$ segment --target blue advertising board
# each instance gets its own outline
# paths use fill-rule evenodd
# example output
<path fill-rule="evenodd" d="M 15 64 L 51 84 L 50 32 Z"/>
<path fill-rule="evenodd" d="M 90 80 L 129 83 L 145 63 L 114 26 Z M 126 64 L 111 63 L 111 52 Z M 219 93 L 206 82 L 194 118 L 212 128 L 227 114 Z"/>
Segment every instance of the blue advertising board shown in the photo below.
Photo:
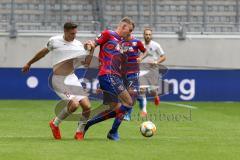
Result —
<path fill-rule="evenodd" d="M 191 70 L 175 69 L 171 69 L 163 76 L 163 80 L 167 82 L 173 86 L 171 93 L 162 96 L 160 100 L 173 101 L 240 101 L 240 70 Z M 57 95 L 51 90 L 48 83 L 48 79 L 51 73 L 52 69 L 36 68 L 32 68 L 28 74 L 23 74 L 20 68 L 0 68 L 0 76 L 1 74 L 0 83 L 0 99 L 58 99 Z M 97 84 L 97 79 L 95 81 L 88 85 L 92 88 L 96 88 Z M 77 75 L 78 75 L 80 79 L 84 72 L 84 71 L 77 71 Z"/>

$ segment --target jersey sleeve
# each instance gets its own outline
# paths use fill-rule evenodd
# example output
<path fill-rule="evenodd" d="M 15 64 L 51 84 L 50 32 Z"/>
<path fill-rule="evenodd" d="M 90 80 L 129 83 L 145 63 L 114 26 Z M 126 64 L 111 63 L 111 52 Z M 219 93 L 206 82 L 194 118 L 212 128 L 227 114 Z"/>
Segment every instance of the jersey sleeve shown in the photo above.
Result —
<path fill-rule="evenodd" d="M 53 44 L 54 40 L 51 38 L 50 38 L 47 43 L 46 46 L 46 48 L 50 51 L 52 51 L 54 47 L 53 48 Z"/>
<path fill-rule="evenodd" d="M 164 55 L 165 53 L 160 44 L 156 43 L 156 51 L 158 55 Z"/>
<path fill-rule="evenodd" d="M 138 48 L 143 54 L 146 50 L 146 49 L 141 41 L 138 41 Z"/>
<path fill-rule="evenodd" d="M 101 45 L 105 43 L 109 38 L 110 34 L 108 30 L 103 30 L 105 31 L 101 32 L 102 33 L 97 36 L 99 37 L 96 37 L 95 42 L 97 45 Z"/>

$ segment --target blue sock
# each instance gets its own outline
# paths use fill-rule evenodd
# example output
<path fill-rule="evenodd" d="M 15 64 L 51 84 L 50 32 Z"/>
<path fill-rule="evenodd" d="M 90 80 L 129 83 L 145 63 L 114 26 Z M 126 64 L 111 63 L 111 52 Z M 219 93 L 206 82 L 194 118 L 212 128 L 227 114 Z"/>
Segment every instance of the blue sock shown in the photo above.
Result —
<path fill-rule="evenodd" d="M 121 107 L 116 111 L 116 117 L 113 123 L 112 128 L 110 131 L 111 134 L 116 133 L 122 121 L 125 114 L 130 110 L 132 109 L 123 105 L 119 106 Z"/>
<path fill-rule="evenodd" d="M 90 127 L 95 124 L 106 120 L 112 118 L 116 116 L 116 111 L 114 110 L 107 110 L 103 112 L 94 117 L 90 120 L 88 121 L 85 127 L 85 131 L 87 131 L 89 127 Z"/>

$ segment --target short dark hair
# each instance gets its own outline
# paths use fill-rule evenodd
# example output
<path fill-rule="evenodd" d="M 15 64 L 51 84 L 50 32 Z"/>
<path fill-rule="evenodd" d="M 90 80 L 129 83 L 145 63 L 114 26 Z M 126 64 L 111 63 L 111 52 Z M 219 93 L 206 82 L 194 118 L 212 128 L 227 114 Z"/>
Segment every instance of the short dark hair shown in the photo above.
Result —
<path fill-rule="evenodd" d="M 146 27 L 145 29 L 144 27 L 144 33 L 143 31 L 144 35 L 146 31 L 151 31 L 152 33 L 152 29 L 150 27 Z"/>
<path fill-rule="evenodd" d="M 128 17 L 123 17 L 125 18 L 122 18 L 120 22 L 124 22 L 128 24 L 131 24 L 133 26 L 133 30 L 135 27 L 135 23 L 132 19 Z"/>
<path fill-rule="evenodd" d="M 64 29 L 68 30 L 77 28 L 78 26 L 78 25 L 72 22 L 66 22 L 64 25 Z"/>

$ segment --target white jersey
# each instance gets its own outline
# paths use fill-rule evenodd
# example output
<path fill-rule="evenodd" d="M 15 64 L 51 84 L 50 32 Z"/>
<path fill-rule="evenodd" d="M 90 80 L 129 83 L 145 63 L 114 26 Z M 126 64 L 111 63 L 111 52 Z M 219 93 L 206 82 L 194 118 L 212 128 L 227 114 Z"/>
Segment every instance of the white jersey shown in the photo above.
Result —
<path fill-rule="evenodd" d="M 86 56 L 87 53 L 83 46 L 83 44 L 79 41 L 75 39 L 73 41 L 69 42 L 65 40 L 64 41 L 63 35 L 57 35 L 59 36 L 54 36 L 49 39 L 46 47 L 47 47 L 50 52 L 51 50 L 52 58 L 52 64 L 53 66 L 66 60 L 83 56 Z"/>
<path fill-rule="evenodd" d="M 155 42 L 156 41 L 151 40 L 149 44 L 147 46 L 144 41 L 144 47 L 145 47 L 147 51 L 147 55 L 143 60 L 144 63 L 152 63 L 158 60 L 159 60 L 159 58 L 160 56 L 165 54 L 162 48 L 159 43 Z"/>

